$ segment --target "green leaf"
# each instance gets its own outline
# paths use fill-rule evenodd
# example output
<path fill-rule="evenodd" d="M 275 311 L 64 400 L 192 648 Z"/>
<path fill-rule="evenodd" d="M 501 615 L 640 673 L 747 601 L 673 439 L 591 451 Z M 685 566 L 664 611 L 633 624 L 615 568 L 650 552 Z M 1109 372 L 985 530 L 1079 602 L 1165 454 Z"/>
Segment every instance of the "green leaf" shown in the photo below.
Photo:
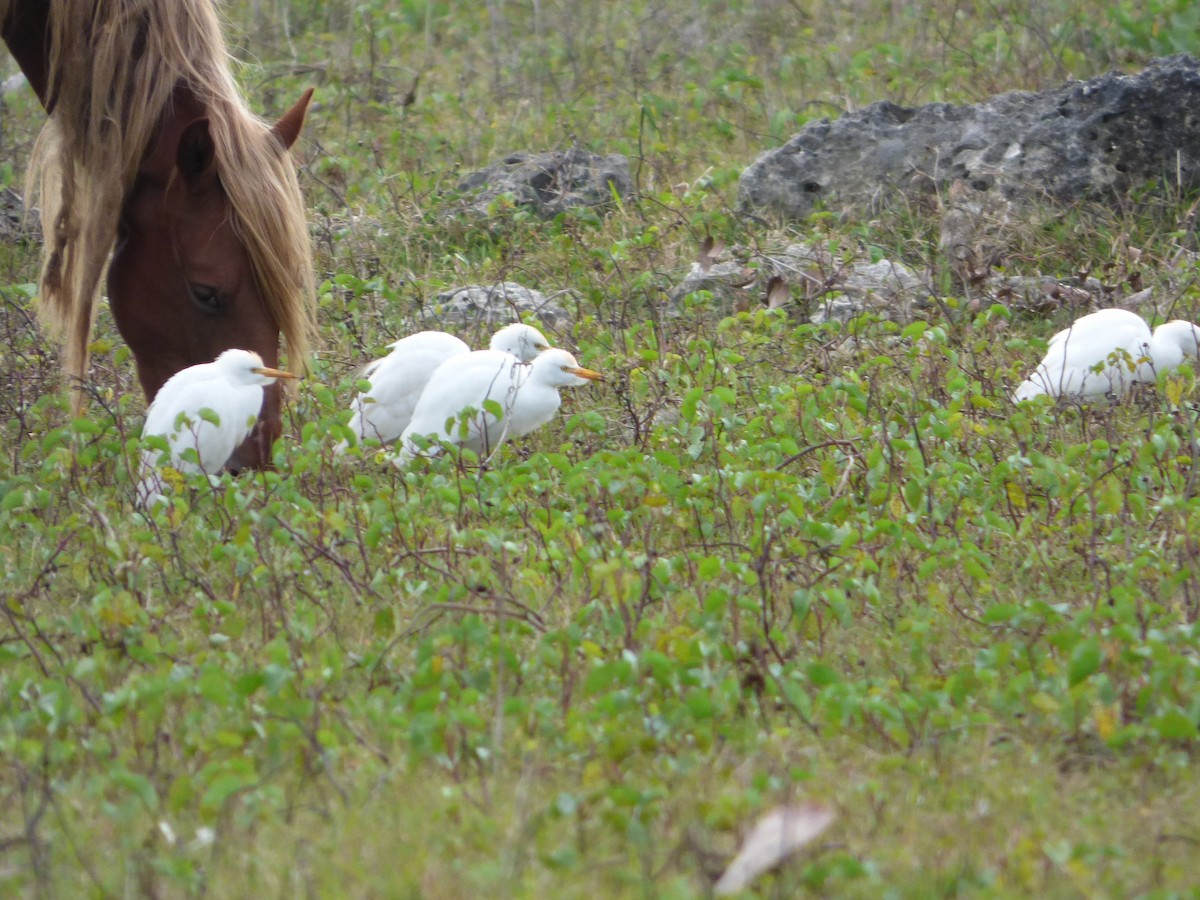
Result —
<path fill-rule="evenodd" d="M 236 679 L 234 683 L 234 689 L 239 696 L 248 697 L 254 693 L 266 683 L 266 677 L 260 672 L 250 672 Z"/>
<path fill-rule="evenodd" d="M 704 394 L 703 388 L 693 388 L 685 395 L 681 405 L 681 416 L 684 421 L 691 422 L 695 420 L 697 407 Z"/>
<path fill-rule="evenodd" d="M 998 624 L 1010 621 L 1016 617 L 1021 611 L 1021 607 L 1015 604 L 1009 603 L 998 603 L 988 608 L 983 614 L 981 618 L 984 623 L 989 624 Z"/>
<path fill-rule="evenodd" d="M 807 674 L 810 681 L 813 685 L 820 687 L 824 687 L 838 683 L 840 680 L 838 673 L 832 667 L 825 663 L 821 662 L 811 662 L 807 668 Z"/>
<path fill-rule="evenodd" d="M 255 783 L 257 777 L 251 772 L 228 771 L 216 776 L 211 782 L 201 798 L 200 804 L 202 811 L 212 814 L 220 810 L 226 800 L 241 790 Z"/>
<path fill-rule="evenodd" d="M 692 716 L 698 720 L 710 719 L 715 715 L 716 707 L 710 694 L 706 691 L 695 691 L 689 695 L 686 702 Z"/>
<path fill-rule="evenodd" d="M 21 489 L 13 489 L 6 493 L 0 501 L 0 511 L 10 512 L 23 505 L 26 501 L 28 496 L 25 490 Z"/>
<path fill-rule="evenodd" d="M 112 782 L 138 797 L 143 806 L 150 812 L 154 812 L 158 806 L 158 796 L 152 783 L 145 776 L 126 770 L 117 770 L 110 775 Z"/>
<path fill-rule="evenodd" d="M 1153 726 L 1162 739 L 1173 740 L 1191 740 L 1196 738 L 1198 733 L 1197 725 L 1193 720 L 1178 709 L 1173 709 L 1153 720 Z"/>
<path fill-rule="evenodd" d="M 391 607 L 382 607 L 375 612 L 373 627 L 376 637 L 389 637 L 395 632 L 395 613 Z"/>
<path fill-rule="evenodd" d="M 1099 669 L 1101 658 L 1101 651 L 1098 639 L 1093 635 L 1077 644 L 1072 652 L 1068 668 L 1068 680 L 1069 686 L 1073 687 L 1086 679 Z"/>

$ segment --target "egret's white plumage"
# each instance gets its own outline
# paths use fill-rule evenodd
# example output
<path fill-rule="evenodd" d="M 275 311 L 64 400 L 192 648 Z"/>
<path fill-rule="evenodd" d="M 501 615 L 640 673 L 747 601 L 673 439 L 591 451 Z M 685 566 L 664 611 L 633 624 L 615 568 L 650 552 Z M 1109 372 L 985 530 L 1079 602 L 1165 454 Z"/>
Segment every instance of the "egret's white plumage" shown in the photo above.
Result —
<path fill-rule="evenodd" d="M 170 454 L 166 460 L 162 451 L 147 449 L 142 454 L 138 499 L 144 506 L 163 494 L 164 487 L 158 468 L 166 462 L 181 472 L 203 471 L 211 476 L 219 473 L 235 450 L 249 435 L 262 407 L 263 387 L 281 378 L 295 378 L 293 374 L 264 366 L 262 358 L 253 351 L 233 349 L 223 352 L 214 362 L 189 367 L 175 374 L 163 384 L 148 409 L 142 437 L 157 436 L 166 438 Z M 206 409 L 215 414 L 215 422 L 201 414 Z M 185 452 L 190 449 L 195 450 L 195 459 Z"/>
<path fill-rule="evenodd" d="M 353 403 L 349 427 L 358 441 L 373 437 L 386 444 L 400 436 L 408 425 L 421 394 L 434 371 L 447 360 L 470 352 L 468 345 L 458 338 L 443 332 L 423 331 L 390 344 L 390 354 L 365 366 L 362 374 L 370 383 L 368 390 L 358 394 Z M 508 353 L 525 362 L 531 361 L 541 352 L 549 348 L 549 343 L 537 329 L 520 322 L 501 328 L 490 341 L 491 350 Z M 347 447 L 344 443 L 338 446 L 339 452 Z"/>
<path fill-rule="evenodd" d="M 1015 391 L 1013 400 L 1022 401 L 1039 395 L 1062 396 L 1085 399 L 1124 394 L 1134 382 L 1155 382 L 1158 373 L 1178 366 L 1186 356 L 1197 357 L 1200 344 L 1200 328 L 1188 322 L 1177 320 L 1160 325 L 1152 331 L 1140 316 L 1122 309 L 1104 309 L 1079 318 L 1069 327 L 1051 337 L 1046 355 L 1032 374 Z"/>
<path fill-rule="evenodd" d="M 528 364 L 523 364 L 510 354 L 493 351 L 480 351 L 447 360 L 433 373 L 402 436 L 397 463 L 403 463 L 420 452 L 414 440 L 416 436 L 430 437 L 469 448 L 482 455 L 489 454 L 508 438 L 526 434 L 551 420 L 560 405 L 560 387 L 582 385 L 602 377 L 599 373 L 579 366 L 574 356 L 565 350 L 549 348 Z M 498 404 L 502 413 L 499 417 L 484 408 L 488 400 Z M 467 409 L 475 410 L 464 422 L 460 414 Z"/>

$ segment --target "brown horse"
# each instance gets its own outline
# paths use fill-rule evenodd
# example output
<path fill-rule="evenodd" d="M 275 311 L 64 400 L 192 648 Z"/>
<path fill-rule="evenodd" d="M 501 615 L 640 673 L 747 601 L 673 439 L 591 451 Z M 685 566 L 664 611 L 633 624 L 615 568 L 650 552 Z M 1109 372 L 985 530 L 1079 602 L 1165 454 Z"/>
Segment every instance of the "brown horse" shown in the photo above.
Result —
<path fill-rule="evenodd" d="M 281 331 L 293 366 L 303 368 L 314 327 L 313 263 L 302 197 L 288 150 L 300 133 L 312 91 L 272 126 L 249 112 L 228 70 L 227 52 L 213 0 L 0 0 L 0 33 L 50 116 L 34 147 L 29 184 L 39 181 L 45 242 L 39 307 L 42 317 L 63 340 L 66 371 L 77 385 L 86 375 L 90 337 L 103 271 L 108 260 L 108 298 L 118 329 L 131 349 L 148 400 L 173 373 L 235 347 L 257 351 L 269 367 L 278 365 Z M 230 462 L 232 468 L 268 465 L 271 445 L 281 430 L 280 391 L 268 389 L 258 425 Z"/>

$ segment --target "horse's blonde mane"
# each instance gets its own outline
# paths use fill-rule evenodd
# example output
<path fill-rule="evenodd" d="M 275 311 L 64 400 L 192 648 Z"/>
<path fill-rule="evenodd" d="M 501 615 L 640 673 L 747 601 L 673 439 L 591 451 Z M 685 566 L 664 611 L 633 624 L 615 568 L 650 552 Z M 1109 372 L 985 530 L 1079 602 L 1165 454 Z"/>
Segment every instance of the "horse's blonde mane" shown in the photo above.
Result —
<path fill-rule="evenodd" d="M 40 184 L 44 247 L 40 310 L 42 317 L 65 344 L 64 360 L 69 376 L 85 376 L 90 337 L 102 275 L 115 239 L 121 205 L 177 85 L 185 85 L 207 109 L 219 176 L 231 205 L 233 227 L 245 246 L 260 291 L 285 340 L 291 367 L 305 368 L 313 324 L 314 288 L 312 254 L 302 197 L 290 156 L 267 124 L 249 111 L 233 79 L 214 0 L 50 0 L 49 119 L 33 148 L 29 186 Z M 12 0 L 0 0 L 1 18 Z"/>

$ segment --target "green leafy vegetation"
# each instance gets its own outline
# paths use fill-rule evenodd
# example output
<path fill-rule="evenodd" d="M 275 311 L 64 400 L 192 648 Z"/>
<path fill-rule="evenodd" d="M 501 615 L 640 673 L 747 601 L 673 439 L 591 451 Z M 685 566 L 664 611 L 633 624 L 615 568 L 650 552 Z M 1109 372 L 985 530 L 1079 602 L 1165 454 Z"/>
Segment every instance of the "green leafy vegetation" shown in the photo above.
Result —
<path fill-rule="evenodd" d="M 817 326 L 788 310 L 730 309 L 707 291 L 667 301 L 706 235 L 756 249 L 809 239 L 923 266 L 933 257 L 937 223 L 905 210 L 867 222 L 764 223 L 734 208 L 740 169 L 811 119 L 876 100 L 969 102 L 994 91 L 1043 87 L 1148 59 L 1171 30 L 1082 0 L 1041 5 L 724 3 L 492 3 L 469 15 L 456 3 L 265 1 L 228 7 L 239 77 L 256 108 L 276 113 L 312 83 L 319 97 L 300 149 L 321 275 L 321 346 L 312 375 L 289 403 L 272 473 L 179 480 L 166 507 L 142 515 L 134 505 L 143 395 L 107 309 L 97 323 L 90 408 L 74 419 L 51 347 L 33 323 L 37 246 L 0 247 L 0 761 L 0 892 L 28 896 L 705 896 L 753 820 L 777 804 L 814 799 L 838 811 L 832 829 L 747 896 L 1184 896 L 1192 889 L 1200 800 L 1192 768 L 1200 719 L 1200 516 L 1195 375 L 1186 367 L 1117 405 L 1012 405 L 1009 395 L 1071 311 L 1045 321 L 946 291 L 921 323 L 865 317 Z M 503 448 L 487 467 L 448 455 L 398 471 L 373 448 L 336 456 L 361 365 L 406 331 L 413 312 L 446 287 L 507 279 L 561 295 L 574 324 L 547 335 L 608 379 L 568 396 L 552 424 Z M 1159 197 L 1116 213 L 1082 210 L 1029 225 L 1013 270 L 1132 279 L 1122 248 L 1138 247 L 1137 276 L 1170 300 L 1172 317 L 1200 319 L 1188 197 Z M 606 216 L 579 210 L 546 221 L 501 203 L 483 224 L 456 216 L 457 178 L 512 151 L 572 145 L 631 156 L 640 193 Z M 25 91 L 4 96 L 3 181 L 18 183 L 41 113 Z M 1166 25 L 1183 21 L 1185 5 L 1157 4 Z"/>

